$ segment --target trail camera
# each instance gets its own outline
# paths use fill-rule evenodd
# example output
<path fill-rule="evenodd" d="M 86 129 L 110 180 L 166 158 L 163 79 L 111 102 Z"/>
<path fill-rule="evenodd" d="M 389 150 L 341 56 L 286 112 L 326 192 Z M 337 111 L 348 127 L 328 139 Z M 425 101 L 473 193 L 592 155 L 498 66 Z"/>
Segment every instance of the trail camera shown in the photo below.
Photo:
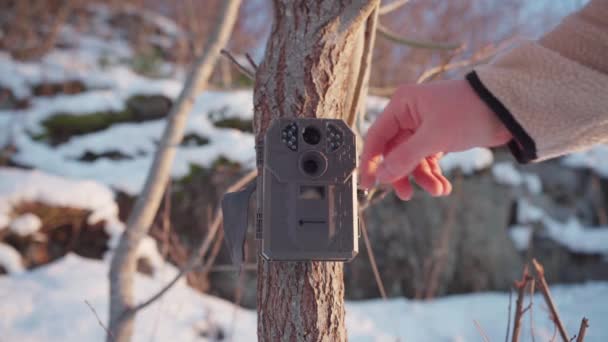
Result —
<path fill-rule="evenodd" d="M 256 235 L 261 241 L 261 252 L 263 257 L 269 260 L 300 261 L 314 260 L 321 261 L 349 261 L 358 254 L 358 216 L 356 162 L 357 155 L 355 135 L 343 121 L 335 119 L 293 118 L 289 119 L 275 119 L 267 130 L 263 144 L 258 152 L 263 188 L 259 190 L 256 229 Z M 245 235 L 242 229 L 243 219 L 238 217 L 247 209 L 245 198 L 254 190 L 250 187 L 243 191 L 226 195 L 223 204 L 226 232 L 226 240 L 232 252 L 233 261 L 238 263 L 242 257 L 242 245 Z"/>
<path fill-rule="evenodd" d="M 337 260 L 346 261 L 351 259 L 358 253 L 358 233 L 356 183 L 356 136 L 342 120 L 328 119 L 303 119 L 283 119 L 275 120 L 266 132 L 263 149 L 263 158 L 262 221 L 261 225 L 262 239 L 262 255 L 269 260 Z"/>

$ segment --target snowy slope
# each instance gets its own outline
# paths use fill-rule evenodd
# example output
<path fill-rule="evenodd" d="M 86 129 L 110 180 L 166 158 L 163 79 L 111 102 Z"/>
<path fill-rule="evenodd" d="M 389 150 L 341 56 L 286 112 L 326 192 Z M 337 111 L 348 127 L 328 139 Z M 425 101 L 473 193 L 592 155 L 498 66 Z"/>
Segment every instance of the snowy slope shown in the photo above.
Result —
<path fill-rule="evenodd" d="M 85 300 L 95 309 L 101 320 L 105 322 L 107 315 L 107 282 L 101 280 L 107 277 L 107 265 L 102 262 L 69 255 L 59 261 L 32 271 L 9 277 L 0 277 L 0 338 L 4 342 L 21 341 L 102 341 L 104 332 Z M 506 329 L 508 305 L 508 295 L 503 293 L 478 294 L 451 296 L 429 302 L 421 302 L 403 299 L 376 300 L 347 303 L 346 314 L 348 332 L 351 341 L 480 341 L 481 337 L 474 324 L 475 319 L 493 341 L 503 341 Z M 254 341 L 256 331 L 256 317 L 253 311 L 236 308 L 229 302 L 195 292 L 181 282 L 161 300 L 157 302 L 137 316 L 134 341 L 206 341 L 200 334 L 219 328 L 234 341 Z M 576 286 L 554 286 L 553 292 L 562 317 L 571 334 L 575 333 L 583 316 L 590 318 L 587 342 L 608 341 L 608 307 L 602 299 L 608 297 L 608 283 L 590 283 Z M 538 341 L 548 341 L 553 334 L 553 329 L 541 298 L 537 295 L 534 299 L 535 332 Z M 152 294 L 166 282 L 159 276 L 153 279 L 138 274 L 136 281 L 136 294 L 138 299 L 143 299 Z M 529 341 L 529 316 L 525 317 L 521 341 Z M 168 279 L 176 270 L 166 265 L 163 279 Z"/>

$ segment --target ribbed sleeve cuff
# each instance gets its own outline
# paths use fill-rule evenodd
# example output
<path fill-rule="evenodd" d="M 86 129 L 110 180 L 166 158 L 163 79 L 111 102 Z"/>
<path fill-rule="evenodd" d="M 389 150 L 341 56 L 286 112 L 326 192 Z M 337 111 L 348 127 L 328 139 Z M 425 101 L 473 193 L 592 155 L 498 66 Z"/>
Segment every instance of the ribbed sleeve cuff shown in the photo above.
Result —
<path fill-rule="evenodd" d="M 466 75 L 466 79 L 477 94 L 498 117 L 505 126 L 511 132 L 513 139 L 508 144 L 509 149 L 518 162 L 523 163 L 527 163 L 537 159 L 537 154 L 536 145 L 534 141 L 530 136 L 518 122 L 508 109 L 502 104 L 500 100 L 493 95 L 483 84 L 475 71 L 473 71 Z"/>

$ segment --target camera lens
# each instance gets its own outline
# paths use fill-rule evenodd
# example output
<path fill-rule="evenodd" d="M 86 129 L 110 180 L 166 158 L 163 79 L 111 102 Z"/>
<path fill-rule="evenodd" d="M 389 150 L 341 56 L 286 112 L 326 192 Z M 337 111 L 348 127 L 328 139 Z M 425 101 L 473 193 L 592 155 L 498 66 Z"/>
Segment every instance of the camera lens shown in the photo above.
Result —
<path fill-rule="evenodd" d="M 302 168 L 304 172 L 310 175 L 312 175 L 316 174 L 319 168 L 318 162 L 312 159 L 308 159 L 308 160 L 303 161 Z"/>
<path fill-rule="evenodd" d="M 321 134 L 319 130 L 316 127 L 312 126 L 308 126 L 304 129 L 303 134 L 303 139 L 307 144 L 312 145 L 316 145 L 320 142 L 321 138 Z"/>
<path fill-rule="evenodd" d="M 300 168 L 301 172 L 308 176 L 313 177 L 318 177 L 325 173 L 327 166 L 327 160 L 324 155 L 317 151 L 310 151 L 303 154 L 300 160 Z"/>

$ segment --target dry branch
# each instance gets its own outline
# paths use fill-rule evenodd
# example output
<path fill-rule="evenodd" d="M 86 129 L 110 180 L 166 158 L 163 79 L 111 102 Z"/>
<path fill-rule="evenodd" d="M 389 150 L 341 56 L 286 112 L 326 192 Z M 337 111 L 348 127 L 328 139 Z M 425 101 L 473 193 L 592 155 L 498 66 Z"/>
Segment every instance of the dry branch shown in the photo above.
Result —
<path fill-rule="evenodd" d="M 385 300 L 387 299 L 387 296 L 384 285 L 379 272 L 373 251 L 369 238 L 365 218 L 361 215 L 360 220 L 361 228 L 363 235 L 366 248 L 375 279 L 377 285 L 382 298 Z"/>
<path fill-rule="evenodd" d="M 147 235 L 159 207 L 165 186 L 169 180 L 170 172 L 176 152 L 176 146 L 181 142 L 188 115 L 192 108 L 195 96 L 206 86 L 222 48 L 227 42 L 237 17 L 240 0 L 229 0 L 224 2 L 213 33 L 210 36 L 204 51 L 195 62 L 182 91 L 170 111 L 167 124 L 143 189 L 137 200 L 133 211 L 129 217 L 125 230 L 121 236 L 110 265 L 110 291 L 109 330 L 118 342 L 130 342 L 133 333 L 135 312 L 134 303 L 133 284 L 137 258 L 137 249 L 142 239 Z M 111 333 L 105 338 L 110 341 Z"/>
<path fill-rule="evenodd" d="M 255 80 L 255 72 L 248 69 L 243 65 L 237 61 L 237 60 L 229 51 L 222 49 L 221 54 L 229 60 L 239 71 L 240 72 L 249 79 L 251 80 Z"/>
<path fill-rule="evenodd" d="M 384 38 L 395 43 L 408 46 L 414 48 L 426 49 L 437 50 L 455 50 L 461 48 L 463 44 L 457 43 L 444 43 L 430 42 L 420 41 L 399 36 L 399 35 L 393 32 L 388 28 L 379 23 L 378 22 L 377 28 L 377 32 Z"/>
<path fill-rule="evenodd" d="M 258 66 L 253 59 L 249 53 L 245 53 L 245 56 L 250 64 L 252 66 L 253 70 L 257 72 Z"/>
<path fill-rule="evenodd" d="M 490 342 L 490 340 L 487 334 L 483 328 L 481 326 L 477 320 L 473 320 L 474 323 L 484 342 Z"/>
<path fill-rule="evenodd" d="M 84 300 L 85 303 L 89 308 L 95 317 L 97 321 L 100 326 L 111 339 L 114 340 L 114 338 L 112 334 L 104 324 L 101 320 L 97 312 L 93 306 L 86 300 Z"/>
<path fill-rule="evenodd" d="M 221 210 L 218 209 L 211 225 L 210 226 L 206 237 L 197 249 L 197 252 L 192 255 L 186 265 L 180 270 L 176 276 L 158 291 L 158 292 L 136 306 L 131 310 L 135 312 L 144 308 L 151 304 L 160 298 L 169 290 L 185 275 L 197 267 L 202 263 L 203 259 L 215 237 L 222 223 L 223 219 Z M 257 175 L 257 170 L 253 170 L 244 176 L 228 188 L 226 192 L 232 192 L 241 188 L 254 179 Z M 204 267 L 207 272 L 210 267 L 211 263 L 207 262 Z"/>
<path fill-rule="evenodd" d="M 586 330 L 589 326 L 588 321 L 588 319 L 584 317 L 581 322 L 581 323 L 578 334 L 576 340 L 576 342 L 583 342 L 585 337 L 586 331 Z"/>
<path fill-rule="evenodd" d="M 515 314 L 514 321 L 512 338 L 512 342 L 516 342 L 519 341 L 520 332 L 521 328 L 521 324 L 522 318 L 527 308 L 523 308 L 523 306 L 525 295 L 525 290 L 528 283 L 533 279 L 531 275 L 530 277 L 528 266 L 526 265 L 523 272 L 522 279 L 519 281 L 515 281 L 514 286 L 517 291 L 517 297 Z"/>
<path fill-rule="evenodd" d="M 380 7 L 378 11 L 378 15 L 384 15 L 392 12 L 399 9 L 400 8 L 409 2 L 409 0 L 395 0 L 393 1 Z"/>
<path fill-rule="evenodd" d="M 535 259 L 533 259 L 532 262 L 536 275 L 538 286 L 551 312 L 551 318 L 556 326 L 559 332 L 563 342 L 569 342 L 569 336 L 562 322 L 560 317 L 556 306 L 552 298 L 549 287 L 546 281 L 544 274 L 544 269 L 542 265 Z"/>

